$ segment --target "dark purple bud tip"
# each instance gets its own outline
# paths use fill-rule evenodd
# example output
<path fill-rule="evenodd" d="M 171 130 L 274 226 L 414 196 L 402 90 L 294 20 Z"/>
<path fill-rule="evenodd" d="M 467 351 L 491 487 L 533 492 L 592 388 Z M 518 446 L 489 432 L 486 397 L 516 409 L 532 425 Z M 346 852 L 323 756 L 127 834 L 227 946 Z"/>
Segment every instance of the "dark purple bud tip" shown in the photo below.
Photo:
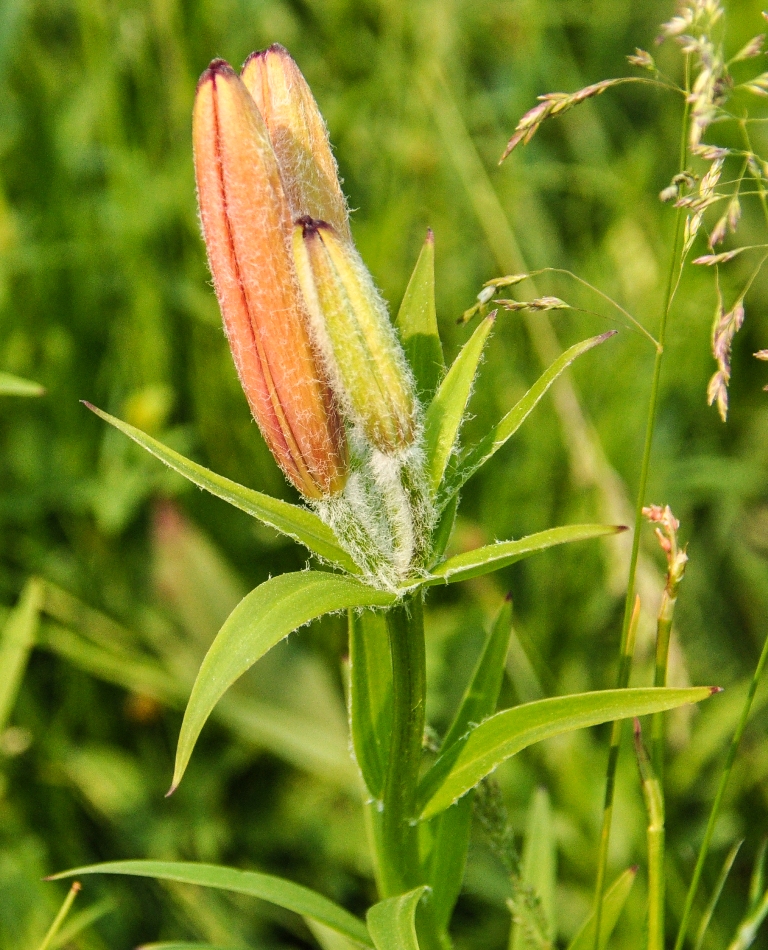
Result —
<path fill-rule="evenodd" d="M 635 864 L 630 867 L 629 870 L 633 875 L 636 875 L 639 869 L 639 865 Z"/>
<path fill-rule="evenodd" d="M 236 74 L 230 65 L 226 60 L 219 58 L 212 60 L 208 67 L 202 74 L 198 82 L 198 88 L 206 82 L 212 80 L 219 76 L 228 78 L 236 76 Z"/>
<path fill-rule="evenodd" d="M 710 690 L 710 695 L 712 695 L 720 693 L 724 691 L 724 688 L 719 686 L 713 686 L 709 688 Z"/>
<path fill-rule="evenodd" d="M 297 218 L 295 224 L 302 227 L 303 237 L 313 236 L 318 232 L 322 230 L 332 230 L 332 226 L 325 221 L 314 219 L 308 215 Z"/>
<path fill-rule="evenodd" d="M 513 598 L 512 592 L 508 591 L 505 596 L 505 602 L 510 603 L 512 602 Z"/>
<path fill-rule="evenodd" d="M 289 53 L 285 47 L 278 43 L 274 43 L 269 47 L 262 50 L 258 50 L 253 52 L 248 56 L 243 65 L 243 71 L 251 61 L 257 59 L 263 59 L 270 54 L 291 58 Z"/>
<path fill-rule="evenodd" d="M 616 525 L 615 529 L 617 533 L 621 533 L 629 530 L 629 526 L 625 525 Z"/>

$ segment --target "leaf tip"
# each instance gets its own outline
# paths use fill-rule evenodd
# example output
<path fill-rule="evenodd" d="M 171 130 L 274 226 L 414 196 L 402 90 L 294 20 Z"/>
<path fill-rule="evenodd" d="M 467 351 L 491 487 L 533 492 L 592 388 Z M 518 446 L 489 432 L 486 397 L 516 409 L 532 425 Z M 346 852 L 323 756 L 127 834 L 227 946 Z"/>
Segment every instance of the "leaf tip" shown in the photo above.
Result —
<path fill-rule="evenodd" d="M 173 794 L 177 789 L 180 783 L 180 778 L 178 779 L 174 777 L 174 779 L 169 789 L 165 794 L 166 799 L 173 795 Z"/>
<path fill-rule="evenodd" d="M 512 603 L 513 597 L 512 591 L 508 591 L 505 596 L 505 603 Z"/>
<path fill-rule="evenodd" d="M 635 739 L 638 740 L 640 739 L 642 734 L 641 723 L 639 717 L 634 717 L 633 724 L 633 730 Z"/>
<path fill-rule="evenodd" d="M 622 533 L 629 530 L 629 526 L 625 525 L 617 525 L 615 526 L 614 526 L 616 534 L 617 533 Z"/>
<path fill-rule="evenodd" d="M 636 864 L 631 866 L 628 870 L 630 874 L 634 876 L 638 873 L 639 867 L 640 866 Z"/>
<path fill-rule="evenodd" d="M 724 691 L 724 688 L 720 686 L 711 686 L 713 687 L 709 687 L 710 693 L 710 695 L 714 695 L 720 693 Z"/>
<path fill-rule="evenodd" d="M 83 399 L 79 401 L 81 402 L 80 403 L 90 410 L 94 412 L 98 411 L 97 410 L 95 406 L 87 400 Z"/>
<path fill-rule="evenodd" d="M 427 230 L 425 241 L 426 244 L 434 245 L 434 233 L 431 227 L 428 227 Z"/>

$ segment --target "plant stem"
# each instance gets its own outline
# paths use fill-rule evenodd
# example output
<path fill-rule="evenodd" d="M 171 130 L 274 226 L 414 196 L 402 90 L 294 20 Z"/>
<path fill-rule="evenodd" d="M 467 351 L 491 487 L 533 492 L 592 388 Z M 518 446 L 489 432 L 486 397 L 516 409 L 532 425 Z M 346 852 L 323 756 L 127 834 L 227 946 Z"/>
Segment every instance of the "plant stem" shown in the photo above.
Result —
<path fill-rule="evenodd" d="M 622 659 L 620 663 L 618 689 L 628 686 L 629 670 L 624 669 L 623 659 L 625 654 L 629 628 L 632 618 L 637 564 L 645 498 L 656 417 L 660 378 L 668 318 L 676 287 L 675 277 L 682 264 L 679 260 L 684 214 L 683 209 L 677 208 L 673 246 L 663 308 L 661 313 L 646 426 L 645 439 L 635 511 L 634 529 L 620 646 Z M 599 950 L 603 896 L 612 818 L 616 771 L 624 721 L 618 720 L 613 724 L 606 779 L 606 788 L 594 902 L 595 926 L 594 950 Z M 680 145 L 679 172 L 685 169 L 689 105 L 686 94 Z M 688 91 L 690 66 L 686 56 L 685 73 L 685 90 Z"/>
<path fill-rule="evenodd" d="M 599 949 L 600 930 L 602 911 L 602 898 L 604 889 L 608 850 L 612 817 L 616 770 L 620 748 L 622 720 L 615 720 L 612 725 L 609 753 L 603 819 L 599 851 L 598 870 L 595 892 L 596 905 L 594 909 L 596 942 L 594 947 Z M 621 654 L 618 679 L 619 688 L 626 688 L 630 676 L 637 626 L 640 614 L 640 598 L 636 597 L 630 624 L 622 634 Z"/>
<path fill-rule="evenodd" d="M 668 582 L 663 595 L 657 626 L 654 687 L 666 687 L 670 640 L 673 618 L 676 602 L 676 589 L 673 593 Z M 651 756 L 654 772 L 663 790 L 664 758 L 664 718 L 663 713 L 655 713 L 652 718 L 651 745 Z"/>
<path fill-rule="evenodd" d="M 383 897 L 394 896 L 418 885 L 420 881 L 417 826 L 414 819 L 415 800 L 421 760 L 425 718 L 426 674 L 422 592 L 417 592 L 387 611 L 387 627 L 390 645 L 393 677 L 393 708 L 391 740 L 384 782 L 380 838 Z"/>
<path fill-rule="evenodd" d="M 676 940 L 674 950 L 681 950 L 686 936 L 692 907 L 699 885 L 704 863 L 707 856 L 715 826 L 738 749 L 748 719 L 751 706 L 768 658 L 768 636 L 767 634 L 750 686 L 741 715 L 732 739 L 716 795 L 714 800 L 690 885 L 687 893 L 681 921 Z"/>

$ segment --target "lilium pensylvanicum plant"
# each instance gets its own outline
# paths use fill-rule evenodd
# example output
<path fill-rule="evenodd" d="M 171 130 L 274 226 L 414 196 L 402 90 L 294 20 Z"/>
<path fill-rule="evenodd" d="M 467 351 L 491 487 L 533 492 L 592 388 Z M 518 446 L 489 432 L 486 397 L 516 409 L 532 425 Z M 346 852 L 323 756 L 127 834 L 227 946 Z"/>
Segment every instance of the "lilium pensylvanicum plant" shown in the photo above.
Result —
<path fill-rule="evenodd" d="M 227 480 L 93 406 L 94 411 L 184 477 L 307 547 L 322 568 L 273 577 L 247 595 L 229 616 L 204 659 L 188 703 L 178 744 L 172 790 L 180 783 L 200 732 L 216 703 L 234 681 L 288 633 L 329 612 L 349 611 L 349 711 L 353 753 L 360 775 L 380 902 L 369 910 L 367 925 L 319 895 L 278 878 L 205 865 L 123 861 L 71 873 L 125 873 L 198 883 L 253 894 L 305 915 L 360 945 L 382 949 L 450 946 L 449 923 L 461 886 L 470 830 L 473 789 L 503 761 L 541 739 L 598 723 L 658 712 L 708 697 L 712 689 L 623 689 L 551 698 L 496 712 L 511 629 L 511 605 L 503 604 L 453 722 L 430 763 L 423 750 L 426 690 L 423 603 L 428 588 L 487 574 L 554 545 L 613 534 L 622 527 L 594 524 L 563 526 L 445 557 L 462 486 L 507 442 L 570 363 L 614 334 L 606 333 L 573 346 L 557 358 L 525 395 L 475 444 L 463 444 L 461 427 L 495 315 L 481 322 L 450 367 L 446 369 L 435 315 L 433 235 L 427 236 L 394 324 L 356 248 L 324 122 L 305 80 L 286 49 L 276 46 L 250 57 L 239 77 L 223 60 L 215 60 L 200 78 L 195 104 L 193 130 L 198 199 L 208 257 L 230 347 L 249 405 L 274 458 L 305 503 L 293 505 Z"/>

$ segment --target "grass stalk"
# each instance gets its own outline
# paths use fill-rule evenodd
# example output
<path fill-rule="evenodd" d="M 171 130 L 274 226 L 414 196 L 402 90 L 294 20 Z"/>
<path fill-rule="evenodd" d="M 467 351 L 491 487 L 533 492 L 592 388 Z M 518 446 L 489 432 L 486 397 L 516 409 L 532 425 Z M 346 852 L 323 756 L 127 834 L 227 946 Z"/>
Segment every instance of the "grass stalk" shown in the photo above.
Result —
<path fill-rule="evenodd" d="M 739 720 L 731 742 L 716 794 L 713 803 L 689 888 L 687 893 L 682 916 L 675 943 L 674 950 L 681 950 L 686 937 L 692 908 L 697 892 L 701 876 L 732 769 L 749 715 L 756 691 L 768 658 L 768 636 L 767 634 Z"/>
<path fill-rule="evenodd" d="M 681 251 L 684 211 L 678 207 L 676 215 L 673 245 L 665 295 L 659 326 L 651 387 L 639 484 L 635 507 L 634 528 L 620 645 L 620 654 L 623 660 L 634 609 L 635 586 L 643 513 L 657 411 L 660 379 L 668 319 L 682 268 Z M 595 925 L 595 937 L 594 950 L 599 950 L 603 896 L 612 819 L 616 769 L 623 730 L 623 721 L 616 721 L 613 726 L 607 768 L 605 797 L 594 901 Z M 682 125 L 678 166 L 681 173 L 685 168 L 687 152 L 687 136 L 690 105 L 686 96 Z M 629 672 L 620 661 L 618 688 L 627 688 Z M 689 87 L 690 67 L 689 58 L 685 57 L 686 91 Z"/>
<path fill-rule="evenodd" d="M 57 935 L 68 914 L 77 895 L 81 889 L 81 884 L 75 880 L 71 886 L 56 916 L 49 929 L 38 948 L 38 950 L 48 950 L 52 942 Z"/>

